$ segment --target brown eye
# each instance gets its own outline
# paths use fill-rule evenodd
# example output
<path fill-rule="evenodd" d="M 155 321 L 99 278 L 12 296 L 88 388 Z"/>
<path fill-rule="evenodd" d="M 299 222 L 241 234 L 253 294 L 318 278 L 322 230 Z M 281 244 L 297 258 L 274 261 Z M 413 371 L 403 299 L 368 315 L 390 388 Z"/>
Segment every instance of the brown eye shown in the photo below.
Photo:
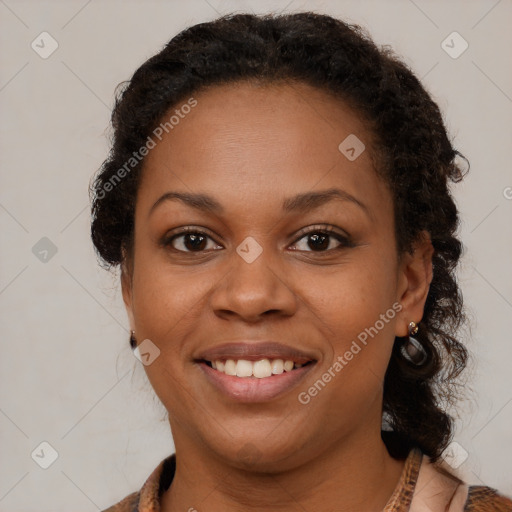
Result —
<path fill-rule="evenodd" d="M 180 252 L 202 252 L 204 251 L 222 247 L 215 243 L 211 237 L 205 233 L 200 231 L 185 230 L 180 233 L 167 237 L 164 242 L 164 245 Z M 207 246 L 210 241 L 210 247 Z M 213 242 L 213 247 L 211 246 Z"/>
<path fill-rule="evenodd" d="M 349 247 L 354 246 L 347 237 L 328 228 L 324 228 L 326 229 L 311 231 L 302 236 L 295 244 L 298 250 L 309 252 L 325 252 L 345 247 Z M 302 239 L 307 241 L 301 243 Z"/>

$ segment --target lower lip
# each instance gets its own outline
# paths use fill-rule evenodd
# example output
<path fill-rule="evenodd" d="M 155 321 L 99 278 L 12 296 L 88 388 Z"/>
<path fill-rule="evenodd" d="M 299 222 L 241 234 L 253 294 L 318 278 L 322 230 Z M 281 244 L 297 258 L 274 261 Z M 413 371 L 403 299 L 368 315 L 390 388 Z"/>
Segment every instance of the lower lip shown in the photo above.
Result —
<path fill-rule="evenodd" d="M 232 400 L 240 402 L 250 403 L 265 402 L 273 399 L 297 386 L 305 377 L 314 366 L 315 362 L 290 371 L 264 378 L 231 376 L 212 368 L 202 361 L 197 363 L 209 381 L 217 389 Z"/>

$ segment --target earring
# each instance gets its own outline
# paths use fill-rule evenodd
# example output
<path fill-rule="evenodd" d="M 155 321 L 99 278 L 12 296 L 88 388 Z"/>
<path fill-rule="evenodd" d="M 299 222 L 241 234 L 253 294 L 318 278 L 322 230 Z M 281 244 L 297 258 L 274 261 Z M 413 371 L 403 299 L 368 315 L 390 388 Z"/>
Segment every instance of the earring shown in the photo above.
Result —
<path fill-rule="evenodd" d="M 135 336 L 135 331 L 132 330 L 130 336 L 130 345 L 132 349 L 135 349 L 137 346 L 137 342 Z"/>
<path fill-rule="evenodd" d="M 415 338 L 413 336 L 417 334 L 419 330 L 418 325 L 414 322 L 410 322 L 408 327 L 409 335 L 406 342 L 402 345 L 400 349 L 403 357 L 416 366 L 422 365 L 427 359 L 427 353 L 421 343 Z"/>

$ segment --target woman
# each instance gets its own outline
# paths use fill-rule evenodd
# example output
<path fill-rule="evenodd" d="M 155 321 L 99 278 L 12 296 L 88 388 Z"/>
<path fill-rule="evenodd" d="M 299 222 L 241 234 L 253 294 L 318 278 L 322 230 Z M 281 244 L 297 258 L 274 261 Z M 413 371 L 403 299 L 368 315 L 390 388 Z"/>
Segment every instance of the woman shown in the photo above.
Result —
<path fill-rule="evenodd" d="M 455 380 L 466 364 L 467 352 L 455 335 L 463 320 L 462 298 L 453 274 L 462 250 L 455 233 L 459 216 L 447 186 L 463 177 L 438 108 L 410 70 L 388 50 L 378 49 L 361 29 L 324 15 L 302 13 L 282 16 L 231 15 L 184 30 L 137 70 L 117 101 L 113 114 L 113 147 L 93 185 L 92 239 L 104 264 L 121 266 L 121 285 L 132 331 L 131 343 L 168 415 L 177 453 L 162 461 L 141 489 L 107 510 L 148 512 L 253 510 L 382 511 L 511 511 L 512 501 L 489 487 L 466 485 L 440 461 L 453 436 L 451 418 L 438 404 L 454 400 Z"/>

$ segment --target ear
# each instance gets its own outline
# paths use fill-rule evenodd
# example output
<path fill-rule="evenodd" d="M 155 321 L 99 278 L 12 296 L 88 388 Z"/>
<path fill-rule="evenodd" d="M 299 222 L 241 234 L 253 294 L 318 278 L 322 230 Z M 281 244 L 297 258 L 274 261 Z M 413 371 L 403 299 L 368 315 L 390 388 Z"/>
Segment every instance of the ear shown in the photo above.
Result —
<path fill-rule="evenodd" d="M 433 275 L 433 270 L 432 259 L 434 252 L 429 233 L 423 230 L 414 245 L 413 243 L 412 254 L 406 251 L 402 256 L 399 266 L 398 285 L 397 289 L 398 293 L 398 300 L 402 306 L 396 325 L 396 329 L 395 336 L 404 337 L 408 335 L 408 326 L 411 321 L 419 323 L 423 316 L 424 307 L 428 294 Z"/>
<path fill-rule="evenodd" d="M 131 265 L 127 260 L 125 256 L 125 252 L 123 249 L 123 261 L 121 264 L 121 286 L 123 299 L 127 313 L 130 325 L 130 330 L 135 330 L 135 326 L 133 310 L 133 302 L 132 297 L 133 293 L 132 278 L 132 269 Z"/>

